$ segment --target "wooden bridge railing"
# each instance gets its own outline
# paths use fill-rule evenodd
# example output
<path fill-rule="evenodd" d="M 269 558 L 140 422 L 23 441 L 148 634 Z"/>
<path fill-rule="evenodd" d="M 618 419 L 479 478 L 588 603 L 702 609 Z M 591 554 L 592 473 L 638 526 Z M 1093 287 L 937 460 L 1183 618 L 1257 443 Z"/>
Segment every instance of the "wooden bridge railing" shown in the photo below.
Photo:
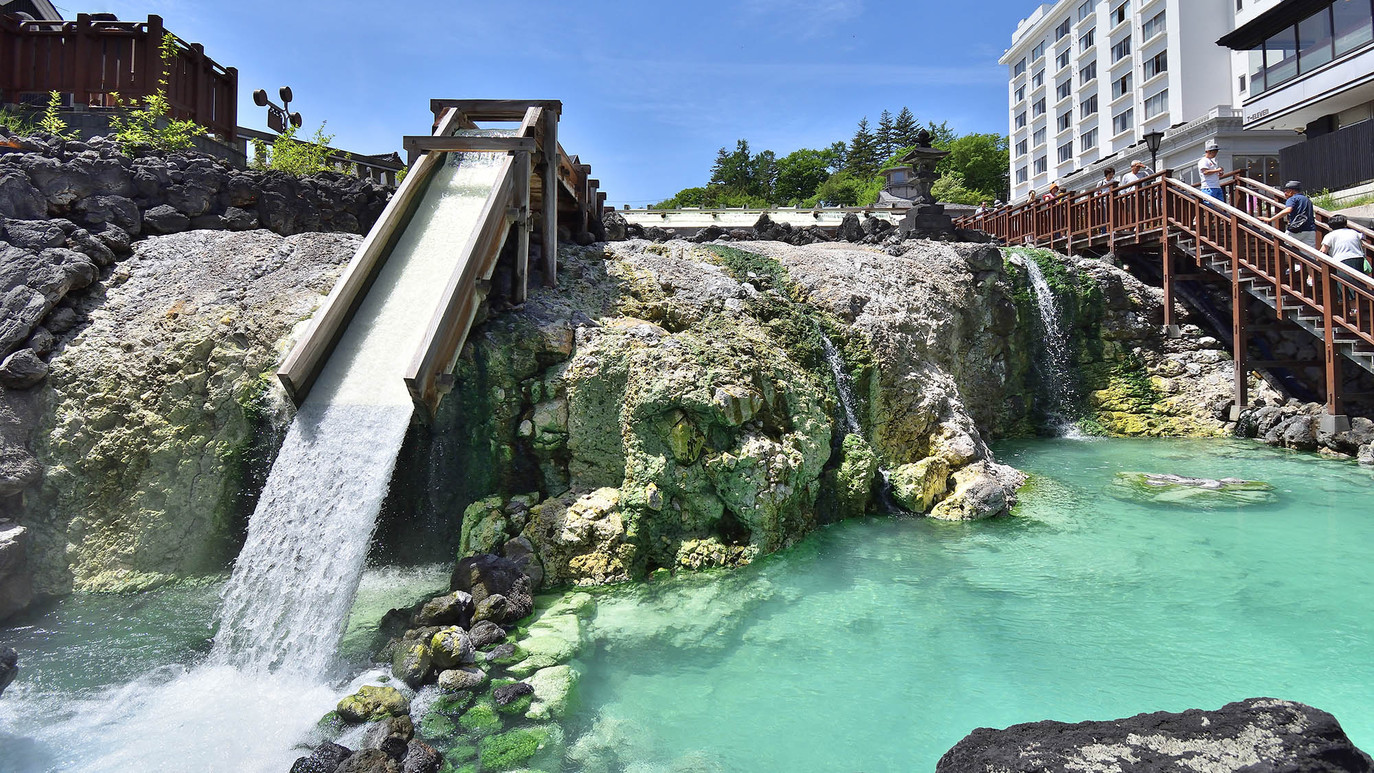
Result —
<path fill-rule="evenodd" d="M 151 14 L 145 22 L 95 20 L 90 14 L 78 14 L 76 21 L 24 21 L 0 14 L 0 93 L 6 101 L 16 101 L 24 95 L 45 95 L 52 91 L 72 94 L 75 104 L 106 108 L 115 107 L 111 95 L 117 92 L 124 101 L 156 93 L 163 70 L 160 49 L 165 32 L 162 18 Z M 168 64 L 167 94 L 173 119 L 190 119 L 232 143 L 236 137 L 238 72 L 235 68 L 221 66 L 205 55 L 203 46 L 177 39 L 177 57 Z"/>
<path fill-rule="evenodd" d="M 1062 250 L 1115 250 L 1119 246 L 1159 245 L 1164 280 L 1166 325 L 1173 325 L 1173 246 L 1190 246 L 1189 256 L 1196 265 L 1223 271 L 1231 282 L 1237 406 L 1246 406 L 1246 293 L 1254 289 L 1272 297 L 1276 315 L 1283 320 L 1287 314 L 1309 324 L 1324 339 L 1327 412 L 1332 416 L 1342 415 L 1341 380 L 1341 352 L 1367 357 L 1367 369 L 1374 366 L 1374 279 L 1361 271 L 1354 271 L 1264 221 L 1283 208 L 1281 192 L 1234 172 L 1223 179 L 1224 202 L 1178 180 L 1166 170 L 1131 185 L 1065 195 L 1051 201 L 1029 202 L 955 220 L 958 227 L 980 229 L 1008 244 L 1030 243 Z M 1366 259 L 1374 264 L 1374 232 L 1354 225 L 1365 239 Z M 1329 232 L 1329 212 L 1316 209 L 1320 231 Z"/>

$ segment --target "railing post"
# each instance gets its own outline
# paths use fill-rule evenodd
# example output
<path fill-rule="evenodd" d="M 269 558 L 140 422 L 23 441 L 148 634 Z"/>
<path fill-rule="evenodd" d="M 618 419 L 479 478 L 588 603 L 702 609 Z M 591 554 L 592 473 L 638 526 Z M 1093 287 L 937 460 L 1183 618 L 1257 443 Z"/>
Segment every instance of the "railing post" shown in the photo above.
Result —
<path fill-rule="evenodd" d="M 546 110 L 544 118 L 545 123 L 543 132 L 544 146 L 544 165 L 542 184 L 543 193 L 542 210 L 542 241 L 544 284 L 549 287 L 556 287 L 556 280 L 558 245 L 557 201 L 559 193 L 559 153 L 557 125 L 560 117 L 558 113 L 552 110 Z"/>
<path fill-rule="evenodd" d="M 1233 250 L 1230 257 L 1231 265 L 1231 293 L 1233 332 L 1233 361 L 1234 395 L 1231 415 L 1233 421 L 1238 419 L 1240 412 L 1248 406 L 1248 342 L 1244 299 L 1245 295 L 1241 287 L 1239 258 Z M 1200 237 L 1198 242 L 1199 254 L 1201 246 Z"/>
<path fill-rule="evenodd" d="M 1163 290 L 1164 294 L 1164 326 L 1166 334 L 1171 338 L 1176 338 L 1180 336 L 1180 331 L 1174 320 L 1174 284 L 1172 255 L 1169 236 L 1167 232 L 1163 235 L 1161 251 L 1162 255 Z"/>
<path fill-rule="evenodd" d="M 1281 240 L 1276 234 L 1270 241 L 1270 245 L 1274 252 L 1274 280 L 1276 297 L 1275 302 L 1275 309 L 1276 319 L 1284 320 L 1284 290 L 1285 280 L 1284 253 Z"/>
<path fill-rule="evenodd" d="M 1343 432 L 1350 428 L 1348 417 L 1344 415 L 1342 395 L 1343 388 L 1340 356 L 1335 344 L 1330 263 L 1322 260 L 1321 267 L 1322 308 L 1324 335 L 1326 413 L 1321 417 L 1320 426 L 1324 432 Z"/>
<path fill-rule="evenodd" d="M 1117 183 L 1113 182 L 1108 188 L 1104 194 L 1106 200 L 1107 210 L 1107 225 L 1109 250 L 1114 256 L 1116 252 L 1116 229 L 1117 219 L 1116 212 L 1118 200 L 1118 194 Z"/>
<path fill-rule="evenodd" d="M 156 92 L 163 65 L 160 56 L 160 48 L 165 29 L 162 17 L 150 14 L 147 20 L 145 35 L 141 41 L 135 38 L 135 54 L 136 66 L 142 68 L 142 92 L 136 96 L 145 97 Z M 169 84 L 169 98 L 172 91 Z"/>

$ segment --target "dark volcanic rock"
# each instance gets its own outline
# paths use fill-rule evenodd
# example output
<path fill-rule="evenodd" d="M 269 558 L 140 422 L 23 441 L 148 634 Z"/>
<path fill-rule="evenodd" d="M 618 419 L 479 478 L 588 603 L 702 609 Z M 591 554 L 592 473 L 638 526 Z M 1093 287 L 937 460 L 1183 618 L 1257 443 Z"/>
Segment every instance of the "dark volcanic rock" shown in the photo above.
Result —
<path fill-rule="evenodd" d="M 434 748 L 419 740 L 410 740 L 403 766 L 403 773 L 437 773 L 443 765 L 444 761 L 442 757 Z"/>
<path fill-rule="evenodd" d="M 530 684 L 523 682 L 516 682 L 514 683 L 500 686 L 495 688 L 492 692 L 493 699 L 500 706 L 505 706 L 510 704 L 524 696 L 533 694 L 534 690 Z"/>
<path fill-rule="evenodd" d="M 605 214 L 602 219 L 603 229 L 604 227 L 606 241 L 624 241 L 627 237 L 627 222 L 622 215 L 614 211 Z"/>
<path fill-rule="evenodd" d="M 145 212 L 143 218 L 143 230 L 152 234 L 170 234 L 188 230 L 191 222 L 189 217 L 170 206 L 164 204 L 152 208 Z"/>
<path fill-rule="evenodd" d="M 4 648 L 0 650 L 0 695 L 3 695 L 4 690 L 11 684 L 17 675 L 18 669 L 18 656 L 17 651 L 12 648 Z"/>
<path fill-rule="evenodd" d="M 49 367 L 33 349 L 25 348 L 14 352 L 4 359 L 0 366 L 0 384 L 15 389 L 27 389 L 39 383 L 48 375 Z"/>
<path fill-rule="evenodd" d="M 351 755 L 341 764 L 336 769 L 336 773 L 401 773 L 402 768 L 392 757 L 380 750 L 362 750 Z"/>
<path fill-rule="evenodd" d="M 352 751 L 347 748 L 331 742 L 326 742 L 314 750 L 311 755 L 297 759 L 290 769 L 290 773 L 334 773 L 343 762 L 351 755 Z"/>
<path fill-rule="evenodd" d="M 467 591 L 456 591 L 448 594 L 432 598 L 424 604 L 414 619 L 414 624 L 420 626 L 437 626 L 456 625 L 464 628 L 468 627 L 472 619 L 474 608 L 473 597 Z"/>
<path fill-rule="evenodd" d="M 837 231 L 837 236 L 839 240 L 851 242 L 859 242 L 865 235 L 861 222 L 856 214 L 852 213 L 847 213 L 844 217 Z"/>
<path fill-rule="evenodd" d="M 504 641 L 507 635 L 505 630 L 493 622 L 484 620 L 473 625 L 469 633 L 473 646 L 480 649 Z"/>
<path fill-rule="evenodd" d="M 452 573 L 450 589 L 468 591 L 479 610 L 490 596 L 503 596 L 505 601 L 503 613 L 499 616 L 484 618 L 475 614 L 474 619 L 490 619 L 497 623 L 517 620 L 526 616 L 533 610 L 533 604 L 528 579 L 515 562 L 489 553 L 463 558 Z"/>
<path fill-rule="evenodd" d="M 711 225 L 703 229 L 688 240 L 695 243 L 704 243 L 714 241 L 722 237 L 727 232 L 719 226 L 715 225 Z"/>
<path fill-rule="evenodd" d="M 1001 730 L 980 727 L 949 750 L 938 762 L 937 773 L 980 773 L 1030 771 L 1128 771 L 1138 773 L 1187 770 L 1216 772 L 1237 771 L 1276 773 L 1280 771 L 1369 771 L 1374 769 L 1369 756 L 1354 746 L 1332 715 L 1302 704 L 1267 698 L 1254 698 L 1226 705 L 1217 711 L 1190 710 L 1180 713 L 1160 712 L 1111 721 L 1092 721 L 1072 724 L 1050 721 L 1020 724 Z"/>

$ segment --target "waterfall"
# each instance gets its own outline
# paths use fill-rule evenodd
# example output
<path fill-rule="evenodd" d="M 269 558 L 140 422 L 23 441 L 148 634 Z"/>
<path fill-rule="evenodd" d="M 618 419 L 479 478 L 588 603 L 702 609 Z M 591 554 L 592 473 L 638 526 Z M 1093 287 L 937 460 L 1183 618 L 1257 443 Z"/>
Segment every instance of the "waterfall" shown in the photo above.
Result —
<path fill-rule="evenodd" d="M 1082 437 L 1073 417 L 1076 411 L 1077 396 L 1072 361 L 1072 353 L 1057 301 L 1037 261 L 1029 256 L 1023 256 L 1037 308 L 1042 333 L 1039 363 L 1050 424 L 1057 435 L 1065 437 Z"/>
<path fill-rule="evenodd" d="M 412 401 L 402 377 L 424 334 L 457 256 L 473 231 L 505 157 L 495 153 L 454 154 L 435 172 L 425 196 L 294 419 L 249 524 L 247 539 L 225 590 L 212 657 L 214 663 L 249 672 L 284 672 L 320 679 L 330 670 L 362 572 L 375 523 L 412 416 Z"/>
<path fill-rule="evenodd" d="M 822 332 L 821 338 L 826 358 L 835 380 L 839 399 L 842 407 L 846 431 L 850 434 L 862 434 L 861 427 L 856 417 L 854 405 L 856 401 L 853 394 L 853 386 L 852 379 L 845 369 L 843 360 L 831 339 Z"/>

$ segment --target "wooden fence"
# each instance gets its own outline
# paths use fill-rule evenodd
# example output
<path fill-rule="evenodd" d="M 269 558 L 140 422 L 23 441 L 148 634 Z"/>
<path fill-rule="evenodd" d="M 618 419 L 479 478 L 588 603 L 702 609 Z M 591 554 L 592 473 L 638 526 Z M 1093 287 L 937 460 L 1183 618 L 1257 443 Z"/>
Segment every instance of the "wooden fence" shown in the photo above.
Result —
<path fill-rule="evenodd" d="M 160 16 L 150 15 L 146 22 L 94 20 L 90 14 L 80 14 L 75 21 L 23 21 L 11 16 L 0 16 L 0 101 L 16 102 L 53 91 L 71 95 L 75 105 L 112 108 L 111 94 L 117 92 L 123 100 L 150 95 L 158 89 L 163 69 L 159 48 L 166 31 Z M 223 67 L 205 55 L 203 46 L 177 39 L 178 56 L 169 63 L 167 93 L 173 119 L 190 119 L 231 143 L 237 138 L 237 69 Z"/>

